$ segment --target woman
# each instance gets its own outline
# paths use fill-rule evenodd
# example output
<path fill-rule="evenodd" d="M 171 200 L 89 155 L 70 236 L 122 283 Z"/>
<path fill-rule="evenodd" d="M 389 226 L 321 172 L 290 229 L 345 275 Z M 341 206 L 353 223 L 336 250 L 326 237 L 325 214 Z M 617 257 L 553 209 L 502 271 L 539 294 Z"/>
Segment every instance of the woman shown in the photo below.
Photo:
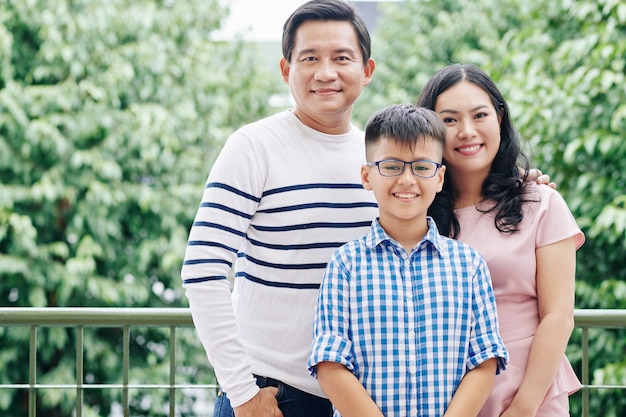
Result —
<path fill-rule="evenodd" d="M 573 328 L 575 264 L 575 252 L 584 243 L 584 237 L 562 197 L 551 188 L 525 181 L 530 163 L 521 150 L 519 135 L 512 124 L 506 102 L 489 76 L 475 66 L 458 64 L 446 67 L 433 76 L 419 96 L 417 105 L 436 111 L 448 127 L 443 161 L 446 166 L 444 189 L 437 197 L 430 212 L 442 233 L 474 246 L 486 260 L 491 274 L 498 310 L 501 335 L 510 354 L 510 362 L 507 370 L 497 376 L 494 389 L 479 417 L 569 416 L 568 395 L 582 387 L 564 353 Z"/>

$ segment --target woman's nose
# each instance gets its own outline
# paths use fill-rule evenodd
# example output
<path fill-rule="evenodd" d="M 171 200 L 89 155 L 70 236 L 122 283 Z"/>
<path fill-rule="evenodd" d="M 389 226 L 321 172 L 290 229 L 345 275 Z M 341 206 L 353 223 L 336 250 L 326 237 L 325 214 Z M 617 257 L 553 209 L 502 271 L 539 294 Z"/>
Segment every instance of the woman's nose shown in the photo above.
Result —
<path fill-rule="evenodd" d="M 472 120 L 466 120 L 462 122 L 461 123 L 460 128 L 458 134 L 459 137 L 463 139 L 473 137 L 475 134 L 475 129 L 474 124 Z"/>

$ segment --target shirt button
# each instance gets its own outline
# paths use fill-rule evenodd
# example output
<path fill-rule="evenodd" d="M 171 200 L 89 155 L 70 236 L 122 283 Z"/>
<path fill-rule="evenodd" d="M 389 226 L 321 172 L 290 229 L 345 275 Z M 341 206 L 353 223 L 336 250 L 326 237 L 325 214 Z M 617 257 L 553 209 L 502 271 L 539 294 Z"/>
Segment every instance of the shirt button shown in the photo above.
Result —
<path fill-rule="evenodd" d="M 416 332 L 414 331 L 410 331 L 409 334 L 409 338 L 414 339 L 416 335 Z"/>
<path fill-rule="evenodd" d="M 411 415 L 413 416 L 417 416 L 418 414 L 418 412 L 416 408 L 413 408 L 411 411 Z"/>
<path fill-rule="evenodd" d="M 416 366 L 410 366 L 409 371 L 412 375 L 416 374 L 417 370 Z"/>

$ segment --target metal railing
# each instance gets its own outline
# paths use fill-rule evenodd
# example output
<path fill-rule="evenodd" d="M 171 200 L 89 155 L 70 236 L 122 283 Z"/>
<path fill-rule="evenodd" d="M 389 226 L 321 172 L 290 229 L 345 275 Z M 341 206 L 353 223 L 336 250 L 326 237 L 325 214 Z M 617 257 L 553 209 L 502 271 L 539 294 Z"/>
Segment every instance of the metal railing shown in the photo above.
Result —
<path fill-rule="evenodd" d="M 189 310 L 185 308 L 0 308 L 0 327 L 21 326 L 30 327 L 29 346 L 29 376 L 28 383 L 20 384 L 0 384 L 0 389 L 28 389 L 28 397 L 29 417 L 36 417 L 36 406 L 37 390 L 57 388 L 62 389 L 73 389 L 76 393 L 75 417 L 83 417 L 83 394 L 86 389 L 121 388 L 123 415 L 129 417 L 129 389 L 169 389 L 169 416 L 174 417 L 176 413 L 176 391 L 183 389 L 217 389 L 216 384 L 178 384 L 176 380 L 176 329 L 182 327 L 194 327 Z M 151 327 L 149 326 L 169 327 L 169 380 L 167 384 L 133 384 L 129 383 L 130 353 L 130 327 Z M 46 326 L 57 327 L 76 327 L 76 384 L 41 384 L 37 382 L 37 328 Z M 115 327 L 122 328 L 122 349 L 122 384 L 87 384 L 84 379 L 84 345 L 83 332 L 85 327 Z M 601 389 L 626 389 L 625 385 L 590 385 L 589 352 L 589 328 L 626 328 L 626 310 L 575 310 L 576 328 L 582 329 L 582 395 L 583 417 L 589 417 L 590 391 Z"/>
<path fill-rule="evenodd" d="M 590 310 L 575 310 L 575 327 L 582 329 L 582 370 L 581 381 L 583 386 L 582 391 L 582 417 L 589 417 L 590 409 L 590 391 L 604 389 L 620 389 L 626 391 L 626 386 L 622 385 L 591 385 L 589 364 L 590 360 L 589 351 L 589 332 L 590 328 L 626 328 L 626 310 L 614 310 L 604 309 Z"/>
<path fill-rule="evenodd" d="M 129 391 L 133 389 L 169 389 L 169 416 L 174 417 L 176 413 L 176 392 L 185 389 L 201 389 L 205 388 L 217 390 L 218 386 L 214 384 L 179 384 L 176 380 L 176 332 L 179 327 L 194 327 L 189 309 L 183 308 L 0 308 L 0 327 L 15 326 L 30 327 L 29 346 L 29 376 L 27 384 L 0 384 L 0 389 L 28 389 L 28 417 L 36 417 L 36 394 L 38 390 L 51 389 L 76 389 L 75 417 L 83 417 L 83 396 L 86 389 L 119 389 L 122 393 L 121 405 L 124 417 L 130 417 L 130 402 Z M 169 380 L 167 384 L 137 384 L 129 382 L 130 368 L 130 328 L 155 327 L 169 328 Z M 41 327 L 72 327 L 76 329 L 76 356 L 75 360 L 76 376 L 76 384 L 42 384 L 37 382 L 37 330 Z M 84 379 L 84 331 L 85 327 L 114 327 L 122 329 L 122 384 L 87 384 Z"/>

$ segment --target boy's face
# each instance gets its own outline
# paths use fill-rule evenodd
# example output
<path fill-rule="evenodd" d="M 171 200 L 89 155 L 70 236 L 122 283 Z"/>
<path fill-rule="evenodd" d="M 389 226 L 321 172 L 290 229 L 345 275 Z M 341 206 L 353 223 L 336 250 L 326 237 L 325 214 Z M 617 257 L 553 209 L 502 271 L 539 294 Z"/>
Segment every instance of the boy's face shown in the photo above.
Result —
<path fill-rule="evenodd" d="M 411 166 L 407 164 L 400 176 L 385 176 L 381 175 L 377 166 L 362 166 L 361 171 L 362 182 L 365 189 L 372 190 L 378 203 L 380 223 L 386 231 L 393 236 L 392 230 L 399 230 L 424 226 L 428 208 L 432 203 L 437 193 L 442 189 L 444 180 L 445 166 L 441 166 L 435 175 L 430 178 L 419 177 L 413 174 Z M 443 150 L 442 145 L 427 136 L 426 140 L 419 139 L 413 149 L 392 139 L 382 138 L 369 155 L 369 162 L 374 162 L 391 159 L 409 162 L 420 160 L 427 160 L 441 163 Z"/>
<path fill-rule="evenodd" d="M 355 29 L 348 21 L 306 21 L 297 29 L 294 46 L 291 57 L 291 62 L 281 59 L 280 66 L 284 81 L 288 84 L 295 102 L 295 111 L 300 120 L 309 127 L 330 134 L 344 133 L 349 129 L 352 107 L 364 87 L 368 85 L 374 70 L 374 61 L 370 59 L 367 63 L 363 63 L 363 58 Z"/>

